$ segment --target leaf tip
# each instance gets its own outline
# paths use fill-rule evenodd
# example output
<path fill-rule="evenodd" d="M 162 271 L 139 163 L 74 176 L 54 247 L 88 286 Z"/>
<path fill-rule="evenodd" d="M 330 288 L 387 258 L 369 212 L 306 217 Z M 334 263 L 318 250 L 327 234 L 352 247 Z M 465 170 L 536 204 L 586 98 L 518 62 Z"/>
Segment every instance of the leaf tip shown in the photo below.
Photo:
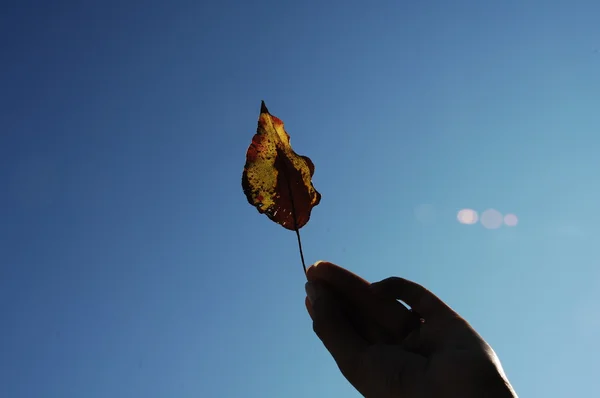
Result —
<path fill-rule="evenodd" d="M 269 114 L 269 112 L 265 104 L 264 100 L 262 100 L 261 103 L 261 108 L 260 113 L 265 113 Z"/>

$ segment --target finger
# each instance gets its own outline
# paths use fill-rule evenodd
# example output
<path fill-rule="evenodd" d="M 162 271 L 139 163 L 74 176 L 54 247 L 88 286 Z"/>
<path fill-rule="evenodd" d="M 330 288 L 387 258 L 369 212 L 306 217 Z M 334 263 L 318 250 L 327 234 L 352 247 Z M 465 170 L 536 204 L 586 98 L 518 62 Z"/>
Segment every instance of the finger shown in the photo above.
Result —
<path fill-rule="evenodd" d="M 306 290 L 312 314 L 314 331 L 321 340 L 336 362 L 341 371 L 348 377 L 357 373 L 359 365 L 363 363 L 362 358 L 368 347 L 368 343 L 355 329 L 346 315 L 344 310 L 343 303 L 336 297 L 334 293 L 318 282 L 306 282 Z"/>
<path fill-rule="evenodd" d="M 308 268 L 306 274 L 308 281 L 314 281 L 325 282 L 339 292 L 344 294 L 361 292 L 366 293 L 368 292 L 370 283 L 357 275 L 341 267 L 329 262 L 319 261 Z"/>
<path fill-rule="evenodd" d="M 418 325 L 418 319 L 400 303 L 395 300 L 378 296 L 371 291 L 369 282 L 345 269 L 329 262 L 318 262 L 307 269 L 307 277 L 309 281 L 318 281 L 325 284 L 338 294 L 338 296 L 354 309 L 353 312 L 366 323 L 377 325 L 378 333 L 371 332 L 370 335 L 378 334 L 380 338 L 372 342 L 379 342 L 392 343 L 400 341 Z M 370 329 L 376 327 L 371 325 Z"/>
<path fill-rule="evenodd" d="M 313 321 L 314 319 L 314 312 L 312 308 L 312 306 L 308 297 L 306 297 L 305 300 L 305 306 L 309 315 L 310 316 Z"/>
<path fill-rule="evenodd" d="M 422 286 L 414 282 L 398 277 L 391 277 L 376 283 L 371 284 L 372 291 L 383 297 L 387 297 L 401 300 L 408 304 L 411 308 L 426 319 L 432 317 L 448 315 L 455 315 L 454 311 L 441 300 L 431 292 Z"/>

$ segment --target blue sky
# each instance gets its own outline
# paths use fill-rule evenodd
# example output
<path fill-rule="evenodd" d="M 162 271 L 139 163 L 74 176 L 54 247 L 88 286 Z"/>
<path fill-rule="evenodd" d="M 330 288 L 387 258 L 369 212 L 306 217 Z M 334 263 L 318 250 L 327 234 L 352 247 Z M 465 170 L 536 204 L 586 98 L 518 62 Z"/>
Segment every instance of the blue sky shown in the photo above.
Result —
<path fill-rule="evenodd" d="M 314 184 L 324 197 L 302 232 L 306 261 L 331 260 L 373 281 L 398 274 L 426 285 L 468 319 L 495 348 L 520 397 L 598 396 L 600 271 L 599 267 L 600 179 L 600 5 L 594 1 L 413 2 L 381 1 L 367 6 L 365 2 L 188 1 L 152 2 L 38 1 L 4 2 L 0 8 L 0 186 L 0 397 L 58 397 L 357 397 L 314 334 L 304 307 L 304 282 L 294 234 L 273 223 L 247 204 L 240 185 L 245 152 L 255 130 L 261 99 L 285 123 L 296 152 L 311 157 L 316 167 Z M 457 222 L 456 213 L 463 208 L 516 214 L 520 224 L 493 230 Z"/>

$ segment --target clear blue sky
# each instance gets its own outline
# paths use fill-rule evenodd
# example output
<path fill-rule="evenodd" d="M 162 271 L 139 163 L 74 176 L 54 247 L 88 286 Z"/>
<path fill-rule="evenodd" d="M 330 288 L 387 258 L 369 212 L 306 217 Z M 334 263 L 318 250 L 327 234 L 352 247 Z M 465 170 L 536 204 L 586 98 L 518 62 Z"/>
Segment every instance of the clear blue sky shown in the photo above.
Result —
<path fill-rule="evenodd" d="M 438 1 L 432 2 L 282 1 L 22 1 L 3 2 L 0 8 L 0 392 L 2 398 L 211 397 L 357 397 L 314 334 L 304 307 L 304 282 L 294 234 L 273 223 L 247 203 L 240 184 L 246 149 L 255 131 L 261 100 L 285 123 L 296 152 L 311 157 L 317 167 L 313 182 L 323 196 L 302 234 L 308 263 L 325 258 L 374 281 L 396 274 L 423 283 L 465 316 L 496 350 L 521 397 L 599 397 L 600 273 L 600 4 L 596 1 Z M 460 208 L 493 209 L 519 216 L 518 227 L 493 230 L 456 222 Z"/>

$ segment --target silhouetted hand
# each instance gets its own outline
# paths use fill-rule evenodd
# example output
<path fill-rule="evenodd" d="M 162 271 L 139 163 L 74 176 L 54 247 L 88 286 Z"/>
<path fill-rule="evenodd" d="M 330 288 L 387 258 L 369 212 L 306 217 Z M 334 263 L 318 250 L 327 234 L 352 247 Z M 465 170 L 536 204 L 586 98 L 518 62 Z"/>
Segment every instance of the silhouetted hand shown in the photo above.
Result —
<path fill-rule="evenodd" d="M 314 265 L 308 269 L 306 307 L 313 321 L 313 329 L 335 360 L 343 375 L 361 394 L 368 398 L 513 398 L 517 396 L 507 379 L 493 350 L 466 321 L 432 293 L 420 285 L 402 278 L 393 277 L 371 284 L 346 270 L 330 263 L 322 262 Z M 401 300 L 410 306 L 410 310 L 397 300 Z"/>

